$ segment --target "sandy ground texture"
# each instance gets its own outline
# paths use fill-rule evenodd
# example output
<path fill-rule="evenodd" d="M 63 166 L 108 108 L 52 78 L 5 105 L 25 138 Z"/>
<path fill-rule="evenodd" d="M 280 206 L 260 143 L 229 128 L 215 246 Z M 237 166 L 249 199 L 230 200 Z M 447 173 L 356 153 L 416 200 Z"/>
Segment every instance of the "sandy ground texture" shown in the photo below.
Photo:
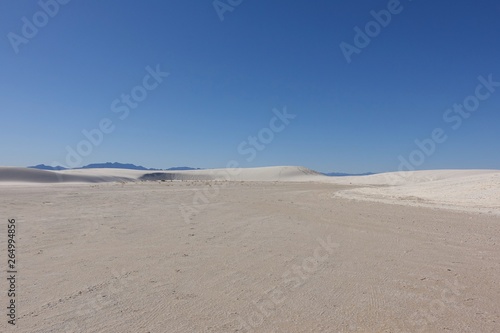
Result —
<path fill-rule="evenodd" d="M 0 323 L 0 332 L 252 332 L 278 333 L 323 332 L 500 332 L 500 219 L 496 214 L 477 210 L 459 211 L 438 208 L 443 196 L 426 199 L 431 207 L 417 207 L 405 204 L 396 194 L 390 204 L 370 200 L 374 198 L 387 200 L 387 190 L 404 192 L 405 185 L 422 197 L 434 191 L 427 188 L 436 182 L 445 181 L 457 191 L 467 191 L 461 198 L 487 191 L 495 195 L 495 188 L 474 187 L 478 182 L 486 186 L 488 181 L 497 181 L 498 171 L 437 172 L 413 176 L 416 180 L 392 184 L 359 178 L 331 180 L 302 168 L 287 167 L 246 170 L 228 182 L 219 169 L 214 179 L 199 171 L 193 181 L 183 172 L 168 176 L 156 174 L 143 181 L 144 172 L 98 170 L 84 171 L 74 170 L 62 173 L 73 178 L 58 182 L 60 175 L 34 174 L 33 170 L 0 168 L 0 207 L 5 231 L 8 219 L 16 218 L 18 246 L 17 325 L 14 329 L 7 324 L 7 280 L 0 279 L 0 300 L 5 313 Z M 487 210 L 494 210 L 499 201 L 485 194 Z M 372 193 L 349 197 L 354 191 L 383 190 L 378 196 Z M 2 232 L 0 242 L 6 266 L 6 233 Z M 474 199 L 456 206 L 473 208 Z"/>

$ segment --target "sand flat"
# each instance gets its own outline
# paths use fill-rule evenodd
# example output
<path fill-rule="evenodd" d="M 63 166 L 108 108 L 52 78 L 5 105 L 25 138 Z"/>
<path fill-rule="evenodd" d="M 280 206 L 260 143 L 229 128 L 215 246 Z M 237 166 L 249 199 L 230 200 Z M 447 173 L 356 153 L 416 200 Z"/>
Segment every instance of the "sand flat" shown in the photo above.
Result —
<path fill-rule="evenodd" d="M 2 184 L 0 198 L 4 219 L 16 218 L 19 225 L 20 291 L 18 332 L 420 332 L 500 332 L 500 220 L 494 215 L 406 206 L 343 198 L 334 194 L 352 190 L 351 186 L 317 181 L 191 181 L 176 181 L 73 183 L 16 186 Z M 1 290 L 6 289 L 6 281 L 0 281 Z"/>

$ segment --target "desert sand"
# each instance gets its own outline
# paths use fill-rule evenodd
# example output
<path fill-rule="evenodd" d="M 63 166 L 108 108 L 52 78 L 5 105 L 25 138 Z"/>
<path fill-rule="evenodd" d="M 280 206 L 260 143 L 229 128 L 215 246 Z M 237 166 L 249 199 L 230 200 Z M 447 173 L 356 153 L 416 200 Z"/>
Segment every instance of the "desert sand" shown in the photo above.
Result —
<path fill-rule="evenodd" d="M 16 219 L 18 244 L 18 320 L 16 329 L 9 326 L 4 313 L 0 326 L 1 332 L 238 332 L 294 333 L 309 332 L 500 332 L 500 170 L 443 170 L 385 174 L 360 177 L 330 178 L 305 168 L 289 166 L 234 170 L 207 170 L 160 172 L 107 169 L 75 170 L 54 172 L 17 168 L 0 168 L 0 202 L 2 220 Z M 6 308 L 7 281 L 2 277 L 0 284 L 2 308 Z M 1 240 L 3 263 L 7 258 L 5 232 Z"/>

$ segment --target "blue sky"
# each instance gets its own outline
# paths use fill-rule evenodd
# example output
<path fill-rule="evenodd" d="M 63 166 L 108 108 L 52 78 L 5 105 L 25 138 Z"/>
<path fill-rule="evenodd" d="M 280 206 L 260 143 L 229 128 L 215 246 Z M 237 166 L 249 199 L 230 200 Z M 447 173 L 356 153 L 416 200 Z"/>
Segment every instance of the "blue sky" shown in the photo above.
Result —
<path fill-rule="evenodd" d="M 404 159 L 416 169 L 465 168 L 500 168 L 500 87 L 480 88 L 483 97 L 456 129 L 458 113 L 446 114 L 447 110 L 475 95 L 479 76 L 500 83 L 500 2 L 407 0 L 401 1 L 284 1 L 220 0 L 229 9 L 219 16 L 212 1 L 120 1 L 74 0 L 54 6 L 55 0 L 43 0 L 53 17 L 48 16 L 37 1 L 1 1 L 0 6 L 0 108 L 2 116 L 0 136 L 1 165 L 67 164 L 68 148 L 78 153 L 82 164 L 111 161 L 128 162 L 158 168 L 185 165 L 208 168 L 223 167 L 232 159 L 243 167 L 278 165 L 301 165 L 320 171 L 356 172 L 397 170 Z M 355 26 L 366 34 L 365 27 L 376 19 L 370 12 L 389 11 L 390 21 L 371 30 L 370 43 L 351 55 L 349 64 L 340 47 L 342 42 L 355 46 Z M 111 106 L 115 99 L 123 108 L 122 95 L 133 91 L 148 93 L 124 119 Z M 96 137 L 90 148 L 80 142 L 88 140 L 81 131 L 98 129 L 102 119 L 110 119 L 113 130 Z M 284 111 L 296 116 L 277 131 L 268 130 L 274 115 L 273 110 Z M 154 71 L 158 65 L 161 72 L 170 73 L 159 82 L 150 77 L 146 82 L 150 86 L 158 83 L 154 89 L 144 91 L 143 83 L 148 67 Z M 419 148 L 414 140 L 430 143 L 435 128 L 440 128 L 447 140 Z M 250 144 L 249 135 L 259 139 L 259 150 Z M 24 27 L 27 21 L 39 30 L 35 33 Z"/>

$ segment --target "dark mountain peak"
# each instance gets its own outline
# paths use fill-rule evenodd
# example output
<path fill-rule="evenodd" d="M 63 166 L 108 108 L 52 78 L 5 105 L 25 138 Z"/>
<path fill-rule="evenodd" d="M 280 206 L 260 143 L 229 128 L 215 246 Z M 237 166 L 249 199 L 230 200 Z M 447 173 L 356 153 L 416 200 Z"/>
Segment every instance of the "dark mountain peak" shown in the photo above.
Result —
<path fill-rule="evenodd" d="M 108 162 L 104 163 L 97 163 L 89 164 L 80 168 L 81 169 L 105 168 L 107 168 L 126 169 L 139 170 L 160 170 L 158 169 L 147 168 L 142 166 L 138 166 L 134 164 L 128 163 Z"/>
<path fill-rule="evenodd" d="M 43 170 L 49 170 L 53 171 L 58 170 L 66 170 L 66 168 L 59 166 L 54 166 L 56 167 L 48 166 L 43 164 L 39 164 L 35 166 L 28 166 L 28 168 Z"/>

